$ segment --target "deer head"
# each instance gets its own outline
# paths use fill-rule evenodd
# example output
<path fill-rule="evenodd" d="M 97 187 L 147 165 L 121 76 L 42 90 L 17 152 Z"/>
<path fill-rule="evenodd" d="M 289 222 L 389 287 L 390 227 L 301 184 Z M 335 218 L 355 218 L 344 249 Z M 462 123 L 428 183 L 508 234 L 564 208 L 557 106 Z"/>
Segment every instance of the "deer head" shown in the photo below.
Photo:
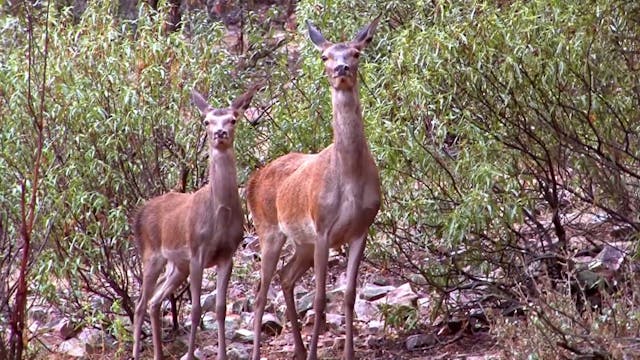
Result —
<path fill-rule="evenodd" d="M 355 86 L 357 82 L 357 77 L 360 53 L 371 41 L 376 28 L 380 19 L 380 15 L 368 25 L 363 27 L 351 41 L 334 44 L 326 40 L 320 32 L 311 22 L 307 21 L 309 36 L 316 48 L 322 52 L 321 58 L 324 63 L 325 71 L 329 79 L 331 86 L 335 89 L 349 89 Z"/>
<path fill-rule="evenodd" d="M 225 150 L 232 146 L 235 132 L 235 127 L 239 118 L 249 106 L 252 98 L 258 89 L 258 87 L 254 86 L 246 92 L 235 99 L 228 108 L 217 109 L 213 107 L 206 101 L 202 95 L 195 90 L 192 91 L 192 100 L 204 117 L 203 121 L 210 145 L 212 149 Z"/>

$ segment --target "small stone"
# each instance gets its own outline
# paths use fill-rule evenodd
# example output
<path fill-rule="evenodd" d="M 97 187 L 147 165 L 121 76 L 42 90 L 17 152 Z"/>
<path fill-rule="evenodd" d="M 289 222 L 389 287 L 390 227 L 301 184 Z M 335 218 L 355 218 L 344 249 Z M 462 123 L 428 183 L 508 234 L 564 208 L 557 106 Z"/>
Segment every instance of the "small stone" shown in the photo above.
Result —
<path fill-rule="evenodd" d="M 618 271 L 625 257 L 625 251 L 617 247 L 606 244 L 600 253 L 596 256 L 596 260 L 607 270 L 613 272 Z M 597 267 L 592 265 L 593 268 Z"/>
<path fill-rule="evenodd" d="M 240 314 L 250 309 L 250 305 L 248 300 L 246 298 L 242 298 L 235 301 L 233 302 L 231 308 L 231 312 L 235 314 Z"/>
<path fill-rule="evenodd" d="M 380 347 L 383 342 L 382 339 L 376 336 L 371 335 L 367 337 L 364 343 L 365 343 L 368 348 L 373 349 Z"/>
<path fill-rule="evenodd" d="M 229 359 L 230 360 L 247 360 L 250 358 L 250 354 L 246 346 L 236 343 L 232 343 L 229 347 L 227 351 L 227 355 Z"/>
<path fill-rule="evenodd" d="M 236 330 L 234 335 L 233 340 L 236 341 L 247 343 L 253 343 L 254 339 L 254 336 L 253 331 L 246 329 L 239 329 L 237 330 Z"/>
<path fill-rule="evenodd" d="M 377 300 L 377 304 L 378 303 L 394 306 L 416 306 L 417 304 L 418 295 L 413 291 L 409 283 L 406 283 L 390 292 L 383 298 Z"/>
<path fill-rule="evenodd" d="M 194 357 L 197 359 L 204 359 L 206 358 L 203 352 L 198 348 L 194 349 Z M 182 360 L 186 360 L 187 358 L 188 353 L 186 353 L 179 359 Z"/>
<path fill-rule="evenodd" d="M 283 329 L 283 325 L 280 321 L 274 314 L 270 313 L 264 313 L 262 321 L 262 332 L 263 332 L 271 336 L 276 336 L 281 333 Z"/>
<path fill-rule="evenodd" d="M 78 340 L 85 345 L 86 351 L 91 352 L 101 349 L 107 344 L 105 340 L 105 333 L 97 329 L 91 328 L 84 328 L 77 336 Z"/>
<path fill-rule="evenodd" d="M 409 280 L 413 283 L 419 286 L 423 286 L 428 285 L 428 282 L 426 278 L 421 274 L 413 274 L 409 276 Z"/>
<path fill-rule="evenodd" d="M 36 307 L 34 306 L 29 310 L 28 315 L 31 320 L 35 322 L 44 323 L 46 322 L 49 315 L 47 311 L 44 307 L 40 307 L 40 306 Z"/>
<path fill-rule="evenodd" d="M 375 333 L 381 331 L 383 328 L 384 330 L 384 322 L 380 320 L 372 320 L 367 323 L 367 328 L 370 332 Z"/>
<path fill-rule="evenodd" d="M 345 321 L 344 316 L 340 314 L 336 314 L 328 313 L 326 315 L 326 322 L 329 327 L 337 330 L 341 328 Z"/>
<path fill-rule="evenodd" d="M 62 318 L 64 319 L 59 319 L 54 322 L 51 326 L 58 334 L 62 340 L 67 340 L 75 336 L 79 332 L 80 328 L 72 324 L 69 319 Z"/>
<path fill-rule="evenodd" d="M 209 293 L 211 294 L 206 294 L 201 296 L 200 299 L 201 304 L 202 314 L 204 314 L 208 312 L 213 311 L 215 312 L 216 300 L 216 294 L 214 293 Z"/>
<path fill-rule="evenodd" d="M 346 341 L 346 337 L 344 336 L 336 336 L 334 340 L 332 345 L 333 349 L 338 350 L 343 350 L 345 346 Z"/>
<path fill-rule="evenodd" d="M 418 304 L 417 302 L 418 309 L 424 310 L 427 311 L 431 305 L 431 300 L 428 298 L 422 298 L 418 299 Z"/>
<path fill-rule="evenodd" d="M 344 296 L 346 289 L 346 285 L 342 285 L 328 291 L 326 294 L 328 301 L 332 302 L 337 301 L 341 301 Z"/>
<path fill-rule="evenodd" d="M 241 321 L 240 315 L 232 314 L 227 314 L 225 320 L 225 338 L 230 339 L 234 337 L 235 331 L 239 328 Z M 203 316 L 202 321 L 204 325 L 205 329 L 209 330 L 218 331 L 218 326 L 217 319 L 215 313 L 209 312 Z M 189 329 L 191 326 L 191 321 L 187 320 L 185 323 L 185 328 Z"/>
<path fill-rule="evenodd" d="M 212 329 L 217 328 L 217 318 L 215 314 L 210 312 L 209 313 L 205 313 L 203 317 L 202 318 L 202 323 L 205 329 Z M 190 320 L 186 320 L 188 321 L 185 324 L 185 326 L 190 326 Z"/>
<path fill-rule="evenodd" d="M 81 341 L 75 338 L 71 338 L 62 342 L 58 347 L 58 352 L 63 353 L 69 356 L 73 357 L 82 358 L 87 356 L 86 348 L 81 342 Z"/>
<path fill-rule="evenodd" d="M 218 349 L 217 345 L 206 345 L 208 346 L 204 346 L 202 350 L 204 355 L 206 359 L 213 358 L 215 358 L 217 354 L 218 350 Z"/>
<path fill-rule="evenodd" d="M 386 286 L 390 284 L 390 283 L 388 279 L 380 276 L 376 276 L 372 281 L 373 284 L 375 285 L 382 286 Z"/>
<path fill-rule="evenodd" d="M 383 297 L 390 292 L 396 288 L 392 286 L 390 286 L 367 285 L 363 289 L 360 297 L 366 300 L 370 301 L 374 301 Z"/>
<path fill-rule="evenodd" d="M 301 316 L 307 311 L 311 309 L 313 306 L 315 294 L 315 292 L 310 292 L 299 299 L 297 303 L 297 307 L 298 315 Z"/>
<path fill-rule="evenodd" d="M 428 346 L 432 346 L 436 344 L 437 340 L 435 336 L 431 334 L 415 334 L 417 335 L 412 335 L 407 338 L 406 342 L 406 346 L 407 350 L 412 351 L 419 348 Z"/>
<path fill-rule="evenodd" d="M 354 307 L 354 311 L 357 319 L 365 322 L 380 318 L 379 317 L 379 311 L 375 304 L 371 303 L 371 302 L 360 299 L 356 299 Z"/>

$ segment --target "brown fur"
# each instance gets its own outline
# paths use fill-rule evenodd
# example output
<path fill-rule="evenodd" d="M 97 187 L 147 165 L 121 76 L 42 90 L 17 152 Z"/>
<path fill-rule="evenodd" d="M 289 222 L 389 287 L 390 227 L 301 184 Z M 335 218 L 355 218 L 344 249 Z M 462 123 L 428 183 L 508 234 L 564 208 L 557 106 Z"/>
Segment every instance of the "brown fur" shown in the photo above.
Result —
<path fill-rule="evenodd" d="M 203 269 L 217 265 L 216 311 L 218 324 L 218 359 L 226 359 L 225 325 L 226 305 L 226 291 L 232 268 L 232 258 L 243 237 L 243 218 L 238 189 L 233 143 L 236 119 L 247 107 L 257 88 L 255 87 L 235 100 L 230 108 L 214 109 L 196 92 L 191 93 L 193 100 L 203 115 L 209 143 L 209 184 L 190 194 L 172 192 L 150 199 L 136 214 L 132 225 L 143 267 L 143 276 L 140 298 L 135 310 L 133 333 L 134 338 L 133 359 L 139 359 L 141 347 L 141 330 L 147 305 L 149 304 L 155 360 L 162 359 L 162 349 L 160 315 L 160 304 L 170 294 L 189 276 L 192 302 L 191 329 L 186 360 L 194 359 L 195 337 L 201 314 L 200 298 Z M 158 279 L 164 268 L 166 272 Z"/>
<path fill-rule="evenodd" d="M 360 31 L 353 41 L 334 45 L 324 39 L 317 29 L 309 24 L 309 34 L 315 45 L 322 51 L 325 70 L 331 85 L 333 117 L 334 143 L 317 154 L 308 155 L 293 153 L 280 157 L 252 175 L 247 187 L 247 201 L 260 241 L 262 257 L 261 282 L 255 306 L 253 360 L 260 360 L 260 343 L 261 323 L 266 301 L 266 294 L 276 268 L 282 247 L 288 238 L 294 243 L 295 251 L 293 257 L 280 271 L 280 278 L 287 308 L 287 316 L 292 325 L 296 359 L 304 359 L 308 355 L 302 342 L 293 292 L 296 281 L 313 265 L 316 279 L 316 294 L 314 305 L 316 317 L 309 349 L 309 359 L 316 360 L 318 338 L 326 323 L 324 311 L 326 294 L 326 279 L 329 248 L 350 244 L 345 297 L 346 335 L 344 358 L 350 360 L 354 359 L 353 334 L 353 313 L 357 272 L 364 250 L 368 228 L 372 224 L 380 206 L 380 182 L 377 168 L 366 141 L 358 90 L 357 71 L 359 54 L 369 41 L 377 24 L 378 19 Z"/>

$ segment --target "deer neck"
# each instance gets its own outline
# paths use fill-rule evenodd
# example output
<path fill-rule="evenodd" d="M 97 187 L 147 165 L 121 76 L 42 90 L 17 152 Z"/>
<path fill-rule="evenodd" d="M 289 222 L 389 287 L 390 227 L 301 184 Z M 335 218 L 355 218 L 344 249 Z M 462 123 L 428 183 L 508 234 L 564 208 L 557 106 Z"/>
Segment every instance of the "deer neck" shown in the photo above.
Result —
<path fill-rule="evenodd" d="M 363 158 L 369 151 L 364 131 L 358 87 L 357 84 L 351 89 L 343 90 L 332 88 L 333 124 L 333 135 L 336 166 L 340 167 L 339 172 L 344 175 L 359 174 L 362 167 L 366 166 Z"/>
<path fill-rule="evenodd" d="M 211 197 L 216 206 L 223 205 L 232 205 L 238 202 L 238 191 L 235 158 L 233 150 L 229 149 L 222 151 L 215 149 L 210 150 L 209 177 L 209 182 L 211 190 Z"/>

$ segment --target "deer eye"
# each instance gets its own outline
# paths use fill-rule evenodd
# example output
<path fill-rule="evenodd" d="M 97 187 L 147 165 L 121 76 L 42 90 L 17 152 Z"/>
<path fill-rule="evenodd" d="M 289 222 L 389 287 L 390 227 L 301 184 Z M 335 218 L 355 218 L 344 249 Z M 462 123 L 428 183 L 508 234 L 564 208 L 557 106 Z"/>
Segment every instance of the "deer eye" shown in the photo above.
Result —
<path fill-rule="evenodd" d="M 360 52 L 356 52 L 353 54 L 354 58 L 358 59 L 360 56 Z"/>
<path fill-rule="evenodd" d="M 208 121 L 210 120 L 205 119 L 204 121 L 203 119 L 203 124 L 204 126 L 208 126 L 210 122 Z"/>
<path fill-rule="evenodd" d="M 321 58 L 322 61 L 325 62 L 329 59 L 328 58 L 326 55 L 322 55 Z"/>
<path fill-rule="evenodd" d="M 230 121 L 232 125 L 235 125 L 237 121 L 236 119 L 233 119 Z"/>

